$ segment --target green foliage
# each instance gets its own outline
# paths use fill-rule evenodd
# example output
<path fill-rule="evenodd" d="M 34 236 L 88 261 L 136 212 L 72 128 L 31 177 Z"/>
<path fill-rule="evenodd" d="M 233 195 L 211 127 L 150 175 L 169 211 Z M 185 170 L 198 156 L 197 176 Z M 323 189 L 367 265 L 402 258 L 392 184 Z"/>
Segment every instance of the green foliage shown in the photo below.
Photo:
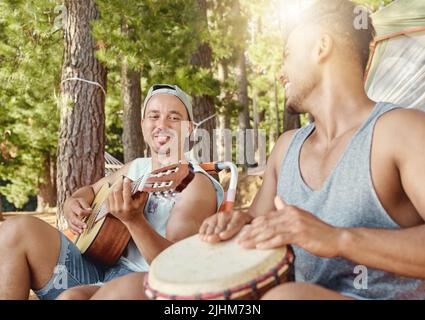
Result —
<path fill-rule="evenodd" d="M 0 188 L 0 192 L 18 207 L 22 207 L 27 201 L 29 196 L 36 194 L 38 185 L 41 181 L 44 160 L 48 154 L 55 157 L 57 142 L 57 132 L 59 115 L 57 109 L 56 98 L 60 76 L 62 45 L 61 33 L 52 33 L 55 14 L 54 9 L 58 2 L 52 0 L 34 1 L 14 1 L 0 2 L 0 84 L 0 141 L 2 145 L 2 153 L 0 159 L 0 179 L 8 183 Z"/>
<path fill-rule="evenodd" d="M 115 72 L 108 72 L 108 81 L 107 85 L 108 89 L 108 92 L 105 103 L 106 136 L 106 140 L 105 151 L 112 155 L 116 158 L 122 162 L 124 158 L 123 153 L 123 146 L 121 137 L 123 132 L 122 123 L 122 109 L 120 97 L 120 80 L 119 73 Z"/>
<path fill-rule="evenodd" d="M 354 0 L 354 2 L 364 5 L 370 9 L 371 11 L 375 11 L 387 5 L 392 2 L 394 1 L 392 0 Z"/>
<path fill-rule="evenodd" d="M 99 49 L 97 56 L 108 68 L 108 89 L 106 101 L 106 150 L 122 161 L 122 110 L 120 92 L 121 83 L 120 74 L 123 61 L 142 74 L 142 91 L 146 92 L 151 83 L 176 83 L 189 93 L 195 95 L 207 94 L 215 97 L 217 111 L 230 117 L 231 129 L 238 129 L 237 115 L 241 106 L 237 103 L 236 58 L 243 51 L 247 61 L 248 90 L 251 112 L 253 100 L 257 99 L 258 111 L 265 116 L 259 127 L 269 132 L 275 125 L 275 100 L 274 85 L 279 75 L 282 59 L 283 38 L 282 33 L 282 0 L 208 0 L 208 24 L 203 23 L 196 0 L 96 0 L 101 18 L 91 26 Z M 22 206 L 31 195 L 35 195 L 43 173 L 43 163 L 47 156 L 55 158 L 57 148 L 59 120 L 57 101 L 59 93 L 63 47 L 63 32 L 56 24 L 60 11 L 54 9 L 63 3 L 59 0 L 9 0 L 0 2 L 0 190 L 16 206 Z M 212 69 L 196 68 L 189 61 L 201 42 L 209 43 L 213 53 Z M 355 0 L 374 10 L 391 2 L 390 0 Z M 284 94 L 282 88 L 278 85 L 278 98 L 281 114 L 283 114 Z M 228 76 L 224 82 L 220 79 L 218 71 L 220 66 L 225 66 Z M 308 120 L 303 116 L 303 124 Z"/>
<path fill-rule="evenodd" d="M 108 94 L 106 102 L 107 151 L 122 160 L 122 149 L 121 136 L 123 131 L 122 126 L 120 91 L 120 71 L 123 60 L 134 70 L 142 71 L 142 92 L 146 92 L 153 83 L 174 83 L 190 94 L 197 95 L 209 95 L 216 96 L 218 92 L 218 83 L 214 78 L 210 69 L 196 68 L 190 64 L 191 57 L 201 42 L 208 40 L 208 32 L 200 19 L 200 15 L 196 0 L 183 1 L 169 0 L 158 1 L 116 0 L 97 0 L 96 3 L 100 12 L 100 19 L 93 24 L 93 35 L 100 45 L 101 49 L 97 52 L 97 58 L 109 67 L 108 86 Z"/>
<path fill-rule="evenodd" d="M 102 18 L 93 24 L 93 33 L 96 39 L 102 44 L 102 48 L 98 51 L 98 58 L 111 69 L 117 70 L 121 67 L 121 62 L 125 59 L 130 67 L 136 70 L 141 70 L 147 84 L 163 82 L 171 82 L 176 83 L 191 94 L 207 94 L 216 93 L 213 89 L 216 85 L 210 71 L 194 68 L 189 64 L 191 56 L 206 36 L 205 29 L 202 24 L 196 0 L 183 1 L 169 0 L 158 1 L 114 0 L 96 0 Z"/>

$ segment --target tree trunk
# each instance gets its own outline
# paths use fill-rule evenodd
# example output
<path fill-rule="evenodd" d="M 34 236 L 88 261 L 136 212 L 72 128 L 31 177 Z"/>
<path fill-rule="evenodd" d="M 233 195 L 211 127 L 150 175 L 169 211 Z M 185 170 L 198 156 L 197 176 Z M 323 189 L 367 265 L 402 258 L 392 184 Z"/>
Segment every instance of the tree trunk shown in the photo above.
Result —
<path fill-rule="evenodd" d="M 57 171 L 58 201 L 57 205 L 58 209 L 57 223 L 59 228 L 64 228 L 63 211 L 63 205 L 66 198 L 80 187 L 93 183 L 104 176 L 105 115 L 104 111 L 106 83 L 106 70 L 95 57 L 96 44 L 91 35 L 90 22 L 98 18 L 98 13 L 94 0 L 65 0 L 65 5 L 67 9 L 67 18 L 65 28 L 64 60 L 62 69 L 60 137 L 59 142 Z M 79 80 L 65 80 L 74 77 L 90 81 L 91 83 Z"/>
<path fill-rule="evenodd" d="M 254 90 L 253 101 L 253 116 L 254 122 L 253 120 L 254 138 L 254 150 L 257 151 L 258 147 L 258 131 L 259 123 L 258 104 L 258 98 L 256 90 Z"/>
<path fill-rule="evenodd" d="M 238 116 L 239 130 L 243 131 L 243 147 L 244 151 L 243 158 L 243 166 L 246 170 L 249 162 L 255 162 L 253 159 L 253 137 L 247 134 L 247 129 L 251 129 L 250 120 L 249 109 L 248 86 L 246 66 L 245 47 L 243 39 L 236 49 L 236 64 L 235 68 L 236 76 L 238 101 L 240 105 L 241 109 Z M 240 16 L 241 14 L 240 5 L 238 0 L 236 0 L 233 5 L 232 11 L 235 16 Z M 245 23 L 241 27 L 242 30 L 246 26 Z"/>
<path fill-rule="evenodd" d="M 241 137 L 243 137 L 243 162 L 239 162 L 241 163 L 245 169 L 250 165 L 254 165 L 253 153 L 254 149 L 253 144 L 253 139 L 252 135 L 247 135 L 247 130 L 251 128 L 250 121 L 249 108 L 248 87 L 246 69 L 246 61 L 245 54 L 242 49 L 238 54 L 238 58 L 236 68 L 236 80 L 238 84 L 238 101 L 241 107 L 238 117 L 239 129 L 241 132 Z"/>
<path fill-rule="evenodd" d="M 243 50 L 241 50 L 238 55 L 238 59 L 236 67 L 236 80 L 238 84 L 238 101 L 242 108 L 239 114 L 239 125 L 241 129 L 250 129 L 249 103 L 248 92 L 248 86 L 246 70 L 246 61 L 245 54 Z"/>
<path fill-rule="evenodd" d="M 51 159 L 51 155 L 47 154 L 44 162 L 44 166 L 43 181 L 39 184 L 38 189 L 39 191 L 37 197 L 37 207 L 36 212 L 45 212 L 48 208 L 52 208 L 56 206 L 57 196 L 56 184 L 55 177 L 56 179 L 55 173 L 56 159 Z"/>
<path fill-rule="evenodd" d="M 281 133 L 280 112 L 279 109 L 278 88 L 277 87 L 277 82 L 278 81 L 274 80 L 274 90 L 275 104 L 276 122 L 276 131 L 277 137 L 279 137 Z"/>
<path fill-rule="evenodd" d="M 214 154 L 214 149 L 213 144 L 215 140 L 213 135 L 213 131 L 215 126 L 215 119 L 213 118 L 202 124 L 199 128 L 206 130 L 209 136 L 202 136 L 197 144 L 205 152 L 210 154 L 200 154 L 196 155 L 203 161 L 211 161 L 217 158 Z M 193 110 L 194 120 L 198 123 L 215 114 L 214 98 L 210 96 L 205 95 L 201 96 L 193 96 Z M 201 67 L 207 69 L 211 69 L 212 65 L 212 50 L 207 43 L 201 43 L 198 47 L 197 51 L 191 56 L 191 64 L 197 67 Z M 198 0 L 199 9 L 206 29 L 208 27 L 207 20 L 207 0 Z"/>
<path fill-rule="evenodd" d="M 2 200 L 2 196 L 0 193 L 0 221 L 3 221 L 4 220 L 3 213 Z"/>
<path fill-rule="evenodd" d="M 141 128 L 141 73 L 137 71 L 131 70 L 128 66 L 126 59 L 124 59 L 121 69 L 121 96 L 123 107 L 123 139 L 124 159 L 124 163 L 127 163 L 139 157 L 144 157 L 144 145 L 143 136 Z"/>
<path fill-rule="evenodd" d="M 232 139 L 230 129 L 230 121 L 228 113 L 228 110 L 225 108 L 221 110 L 220 114 L 217 119 L 218 135 L 217 133 L 218 149 L 218 161 L 232 161 L 232 153 L 231 147 Z M 221 90 L 220 99 L 225 105 L 232 100 L 232 96 L 226 87 L 226 83 L 228 79 L 228 62 L 222 59 L 218 64 L 218 78 L 220 82 L 221 86 Z"/>
<path fill-rule="evenodd" d="M 284 132 L 291 130 L 300 128 L 301 127 L 300 118 L 300 117 L 301 116 L 288 113 L 286 108 L 285 107 L 284 114 Z"/>

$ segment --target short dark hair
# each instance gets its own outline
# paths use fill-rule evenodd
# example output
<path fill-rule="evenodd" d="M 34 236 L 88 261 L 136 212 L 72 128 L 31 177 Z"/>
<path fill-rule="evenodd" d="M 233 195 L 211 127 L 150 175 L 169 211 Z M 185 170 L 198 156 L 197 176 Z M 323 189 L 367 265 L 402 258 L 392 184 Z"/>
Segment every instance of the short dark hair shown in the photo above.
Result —
<path fill-rule="evenodd" d="M 376 32 L 369 14 L 367 14 L 367 21 L 366 28 L 356 28 L 354 23 L 358 18 L 359 12 L 355 10 L 358 5 L 348 0 L 317 0 L 303 12 L 302 19 L 298 19 L 298 22 L 289 27 L 289 31 L 297 27 L 302 23 L 311 24 L 317 24 L 332 32 L 337 38 L 351 44 L 354 51 L 357 55 L 363 68 L 365 70 L 369 59 L 370 49 L 370 44 L 374 39 Z"/>

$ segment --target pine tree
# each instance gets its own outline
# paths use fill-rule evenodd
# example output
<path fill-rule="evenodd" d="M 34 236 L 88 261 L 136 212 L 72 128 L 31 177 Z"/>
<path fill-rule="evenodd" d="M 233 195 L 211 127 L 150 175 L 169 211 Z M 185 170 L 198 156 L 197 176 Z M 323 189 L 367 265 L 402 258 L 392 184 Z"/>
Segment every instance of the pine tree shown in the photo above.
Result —
<path fill-rule="evenodd" d="M 58 120 L 59 116 L 56 100 L 58 89 L 61 54 L 62 50 L 61 32 L 57 32 L 54 22 L 58 14 L 55 9 L 58 5 L 57 1 L 49 0 L 31 1 L 16 0 L 0 2 L 0 80 L 2 84 L 0 88 L 0 144 L 1 148 L 0 163 L 0 179 L 7 183 L 0 188 L 0 193 L 4 194 L 8 200 L 21 208 L 28 200 L 29 196 L 39 193 L 40 199 L 52 205 L 54 201 L 55 187 L 51 180 L 46 180 L 46 170 L 52 170 L 45 167 L 47 159 L 52 159 L 51 163 L 55 163 L 56 153 Z M 46 197 L 46 193 L 38 191 L 44 188 L 53 198 Z"/>
<path fill-rule="evenodd" d="M 66 0 L 67 16 L 65 27 L 64 59 L 62 68 L 60 136 L 59 140 L 57 181 L 58 185 L 58 225 L 63 228 L 63 206 L 65 199 L 77 189 L 95 182 L 104 176 L 105 117 L 104 109 L 106 90 L 106 68 L 95 58 L 96 44 L 91 34 L 91 22 L 98 18 L 98 11 L 93 0 Z"/>
<path fill-rule="evenodd" d="M 94 23 L 94 37 L 103 44 L 98 53 L 99 59 L 106 64 L 116 80 L 121 82 L 121 97 L 127 97 L 132 91 L 129 84 L 133 82 L 132 88 L 137 87 L 136 78 L 141 77 L 142 96 L 153 83 L 174 83 L 190 94 L 216 93 L 217 86 L 210 74 L 201 68 L 195 68 L 189 62 L 191 56 L 200 40 L 200 29 L 199 16 L 195 0 L 187 1 L 179 1 L 167 0 L 161 1 L 109 0 L 97 0 L 102 19 Z M 110 93 L 106 104 L 107 110 L 114 108 L 115 120 L 119 120 L 115 136 L 108 136 L 108 141 L 121 139 L 117 135 L 124 131 L 123 127 L 132 127 L 134 133 L 136 126 L 140 128 L 140 121 L 134 116 L 137 105 L 133 107 L 131 112 L 122 112 L 126 108 L 123 102 L 117 102 L 118 98 L 113 93 L 111 98 Z M 124 140 L 128 141 L 128 135 L 124 134 Z M 132 133 L 132 139 L 139 135 Z M 129 149 L 126 143 L 123 149 Z M 132 81 L 127 77 L 131 74 Z M 123 118 L 116 116 L 122 114 Z M 108 102 L 113 101 L 113 105 Z"/>

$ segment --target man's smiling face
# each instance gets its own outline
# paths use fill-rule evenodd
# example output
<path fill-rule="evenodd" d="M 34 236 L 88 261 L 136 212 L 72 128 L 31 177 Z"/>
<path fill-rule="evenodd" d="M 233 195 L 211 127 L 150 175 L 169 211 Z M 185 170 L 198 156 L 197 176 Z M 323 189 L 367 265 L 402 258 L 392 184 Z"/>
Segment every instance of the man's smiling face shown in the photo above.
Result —
<path fill-rule="evenodd" d="M 309 27 L 300 27 L 291 33 L 284 49 L 283 58 L 284 59 L 281 73 L 280 82 L 285 88 L 287 102 L 286 105 L 291 113 L 300 113 L 304 112 L 303 103 L 308 97 L 318 83 L 318 67 L 314 57 L 314 49 L 317 39 L 317 34 Z"/>
<path fill-rule="evenodd" d="M 191 126 L 186 108 L 179 98 L 173 95 L 169 94 L 158 93 L 151 98 L 147 104 L 142 122 L 142 130 L 146 143 L 150 146 L 152 153 L 160 154 L 169 153 L 169 148 L 175 145 L 180 147 L 179 142 L 182 141 L 182 137 L 189 137 Z"/>

